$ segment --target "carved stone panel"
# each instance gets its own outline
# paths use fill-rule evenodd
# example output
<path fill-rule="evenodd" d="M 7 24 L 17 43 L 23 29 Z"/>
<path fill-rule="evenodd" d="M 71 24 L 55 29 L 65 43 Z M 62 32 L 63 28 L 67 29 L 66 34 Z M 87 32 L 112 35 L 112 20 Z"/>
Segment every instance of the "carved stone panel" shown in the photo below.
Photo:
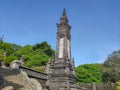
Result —
<path fill-rule="evenodd" d="M 64 39 L 65 38 L 61 38 L 60 40 L 59 49 L 59 56 L 57 57 L 62 58 L 63 58 L 63 51 L 64 45 L 63 47 Z"/>
<path fill-rule="evenodd" d="M 70 43 L 68 39 L 67 41 L 68 47 L 67 51 L 68 49 L 68 57 L 70 60 Z"/>

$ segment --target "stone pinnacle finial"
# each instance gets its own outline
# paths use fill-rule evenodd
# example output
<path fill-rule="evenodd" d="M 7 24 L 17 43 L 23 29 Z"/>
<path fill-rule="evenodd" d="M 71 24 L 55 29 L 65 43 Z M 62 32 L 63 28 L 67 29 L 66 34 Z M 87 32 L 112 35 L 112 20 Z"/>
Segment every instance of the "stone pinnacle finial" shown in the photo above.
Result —
<path fill-rule="evenodd" d="M 63 12 L 63 13 L 60 19 L 62 23 L 67 23 L 68 21 L 66 14 L 66 9 L 64 7 Z"/>
<path fill-rule="evenodd" d="M 62 16 L 66 16 L 66 9 L 64 7 L 63 14 Z"/>

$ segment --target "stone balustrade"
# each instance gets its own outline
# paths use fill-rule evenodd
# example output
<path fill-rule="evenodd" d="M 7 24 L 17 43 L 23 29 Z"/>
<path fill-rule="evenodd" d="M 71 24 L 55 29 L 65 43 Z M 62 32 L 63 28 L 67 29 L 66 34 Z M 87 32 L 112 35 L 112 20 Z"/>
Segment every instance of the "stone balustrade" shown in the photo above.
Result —
<path fill-rule="evenodd" d="M 47 74 L 40 72 L 34 70 L 26 67 L 20 66 L 19 69 L 26 72 L 29 77 L 31 77 L 39 79 L 47 80 Z"/>

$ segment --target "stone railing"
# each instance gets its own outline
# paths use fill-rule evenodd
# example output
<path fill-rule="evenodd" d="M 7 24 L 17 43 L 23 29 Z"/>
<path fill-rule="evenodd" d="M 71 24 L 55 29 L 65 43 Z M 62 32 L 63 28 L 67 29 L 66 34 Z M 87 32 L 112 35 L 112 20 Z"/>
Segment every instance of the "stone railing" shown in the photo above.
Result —
<path fill-rule="evenodd" d="M 26 72 L 29 77 L 31 77 L 39 79 L 47 80 L 47 74 L 40 72 L 34 70 L 26 67 L 20 66 L 19 69 Z"/>

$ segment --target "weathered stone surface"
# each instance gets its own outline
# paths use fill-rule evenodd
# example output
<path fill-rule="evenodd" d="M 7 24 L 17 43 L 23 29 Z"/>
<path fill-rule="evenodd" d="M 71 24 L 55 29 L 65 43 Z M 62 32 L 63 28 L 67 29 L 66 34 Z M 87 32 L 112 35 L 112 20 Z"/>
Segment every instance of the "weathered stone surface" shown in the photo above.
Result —
<path fill-rule="evenodd" d="M 0 70 L 0 90 L 5 87 L 5 80 L 2 75 L 1 71 L 1 67 Z"/>
<path fill-rule="evenodd" d="M 31 86 L 31 89 L 29 90 L 43 90 L 41 85 L 40 82 L 39 83 L 36 79 L 32 78 L 29 78 L 26 72 L 22 71 L 21 70 L 21 75 L 22 77 L 26 82 L 27 83 Z"/>
<path fill-rule="evenodd" d="M 13 86 L 8 86 L 2 89 L 3 90 L 14 90 Z"/>
<path fill-rule="evenodd" d="M 1 86 L 4 81 L 1 75 L 0 76 L 0 84 Z"/>
<path fill-rule="evenodd" d="M 14 69 L 19 69 L 19 68 L 22 64 L 23 63 L 19 60 L 15 60 L 11 62 L 10 67 Z"/>
<path fill-rule="evenodd" d="M 0 71 L 1 76 L 2 74 L 2 78 L 0 75 L 0 86 L 1 86 L 0 90 L 2 90 L 2 88 L 4 90 L 9 90 L 10 87 L 7 86 L 12 86 L 14 90 L 19 90 L 17 89 L 22 90 L 42 90 L 42 88 L 40 82 L 39 82 L 36 80 L 32 78 L 29 78 L 25 72 L 19 72 L 19 71 L 15 69 L 11 69 L 1 68 Z M 3 80 L 5 80 L 5 81 L 4 85 L 3 85 Z M 4 86 L 4 89 L 3 88 L 3 86 Z M 11 88 L 10 90 L 12 90 Z"/>
<path fill-rule="evenodd" d="M 4 80 L 2 76 L 0 74 L 0 88 L 1 90 L 4 86 Z"/>
<path fill-rule="evenodd" d="M 71 57 L 71 42 L 70 44 L 71 38 L 70 31 L 71 27 L 68 23 L 68 19 L 67 18 L 65 8 L 63 12 L 63 13 L 60 19 L 60 23 L 58 24 L 57 25 L 58 30 L 57 35 L 57 45 L 55 57 L 52 61 L 53 62 L 50 62 L 46 65 L 49 67 L 50 73 L 48 70 L 48 79 L 47 83 L 50 89 L 51 90 L 86 90 L 80 87 L 80 86 L 74 85 L 76 82 L 77 78 L 77 77 L 75 73 L 75 68 L 74 61 Z M 73 84 L 74 86 L 72 86 Z"/>
<path fill-rule="evenodd" d="M 28 76 L 41 79 L 47 80 L 47 74 L 40 72 L 34 70 L 26 67 L 21 66 L 20 69 L 21 71 L 25 71 L 26 72 Z"/>

